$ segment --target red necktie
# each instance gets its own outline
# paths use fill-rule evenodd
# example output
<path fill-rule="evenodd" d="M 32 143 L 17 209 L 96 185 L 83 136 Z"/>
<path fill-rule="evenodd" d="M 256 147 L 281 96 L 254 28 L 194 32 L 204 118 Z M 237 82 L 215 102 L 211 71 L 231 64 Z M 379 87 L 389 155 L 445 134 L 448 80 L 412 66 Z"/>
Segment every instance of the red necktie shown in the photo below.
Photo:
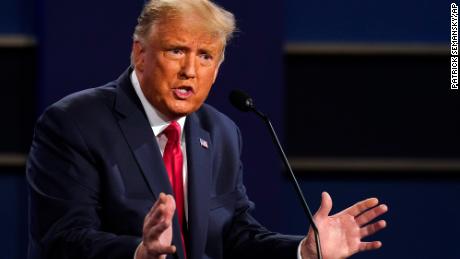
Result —
<path fill-rule="evenodd" d="M 184 210 L 184 198 L 183 177 L 182 173 L 183 167 L 183 157 L 181 147 L 180 135 L 181 131 L 180 125 L 174 120 L 163 132 L 168 139 L 164 150 L 163 157 L 164 162 L 173 191 L 175 199 L 176 205 L 176 209 L 180 225 L 184 250 L 185 252 L 184 231 L 184 224 L 186 224 L 184 219 L 185 215 Z"/>

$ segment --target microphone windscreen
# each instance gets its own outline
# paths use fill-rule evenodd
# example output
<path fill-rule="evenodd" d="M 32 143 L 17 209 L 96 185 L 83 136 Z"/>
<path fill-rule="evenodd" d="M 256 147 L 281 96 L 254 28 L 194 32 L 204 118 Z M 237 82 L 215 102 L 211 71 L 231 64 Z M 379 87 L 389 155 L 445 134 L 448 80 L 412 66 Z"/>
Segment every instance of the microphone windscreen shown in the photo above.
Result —
<path fill-rule="evenodd" d="M 240 90 L 232 90 L 230 94 L 229 95 L 229 99 L 233 106 L 242 111 L 245 112 L 249 111 L 254 108 L 253 101 L 251 97 L 247 94 L 244 92 Z"/>

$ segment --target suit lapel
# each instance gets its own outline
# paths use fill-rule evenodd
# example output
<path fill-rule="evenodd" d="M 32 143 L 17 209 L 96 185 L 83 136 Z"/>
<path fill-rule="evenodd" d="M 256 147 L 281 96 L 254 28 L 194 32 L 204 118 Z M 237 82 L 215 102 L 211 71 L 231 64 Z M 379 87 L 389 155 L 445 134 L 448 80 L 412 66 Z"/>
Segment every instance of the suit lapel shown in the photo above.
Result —
<path fill-rule="evenodd" d="M 154 197 L 158 197 L 161 192 L 169 194 L 173 193 L 167 174 L 159 148 L 152 130 L 144 112 L 141 104 L 130 81 L 130 74 L 132 70 L 128 69 L 118 80 L 117 97 L 116 96 L 115 110 L 121 115 L 118 122 L 125 137 L 147 183 Z M 184 259 L 184 256 L 179 225 L 177 215 L 175 215 L 173 221 L 173 244 L 176 244 L 178 258 Z"/>
<path fill-rule="evenodd" d="M 199 119 L 196 114 L 192 114 L 187 117 L 185 126 L 187 153 L 188 181 L 188 215 L 190 259 L 198 259 L 203 257 L 207 236 L 206 236 L 208 225 L 209 201 L 211 178 L 211 163 L 212 145 L 209 133 L 200 127 Z"/>

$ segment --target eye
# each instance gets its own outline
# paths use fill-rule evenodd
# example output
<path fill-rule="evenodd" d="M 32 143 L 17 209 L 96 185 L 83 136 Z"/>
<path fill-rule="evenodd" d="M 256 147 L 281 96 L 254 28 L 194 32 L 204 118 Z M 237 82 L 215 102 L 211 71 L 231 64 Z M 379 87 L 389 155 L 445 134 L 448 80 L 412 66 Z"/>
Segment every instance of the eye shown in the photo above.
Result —
<path fill-rule="evenodd" d="M 206 53 L 203 53 L 200 55 L 202 59 L 207 60 L 212 60 L 212 56 Z"/>
<path fill-rule="evenodd" d="M 180 58 L 184 53 L 184 51 L 178 48 L 172 48 L 167 50 L 166 49 L 166 53 L 169 57 L 176 58 Z"/>
<path fill-rule="evenodd" d="M 213 60 L 213 56 L 207 53 L 203 53 L 199 54 L 199 56 L 200 59 L 202 64 L 207 65 L 211 64 L 211 63 Z"/>

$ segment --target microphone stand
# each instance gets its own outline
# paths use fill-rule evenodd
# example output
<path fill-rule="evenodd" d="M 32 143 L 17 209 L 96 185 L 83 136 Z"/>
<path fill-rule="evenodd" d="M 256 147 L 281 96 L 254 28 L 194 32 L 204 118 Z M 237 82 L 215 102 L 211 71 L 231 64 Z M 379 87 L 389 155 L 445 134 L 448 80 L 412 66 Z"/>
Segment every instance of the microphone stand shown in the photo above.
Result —
<path fill-rule="evenodd" d="M 282 147 L 275 131 L 270 120 L 267 116 L 256 109 L 253 104 L 251 99 L 250 103 L 247 103 L 247 107 L 261 118 L 263 119 L 267 126 L 271 134 L 273 140 L 276 144 L 278 150 L 283 159 L 282 159 L 289 172 L 290 178 L 295 190 L 301 201 L 304 210 L 311 224 L 311 226 L 314 232 L 317 254 L 317 259 L 322 259 L 322 255 L 321 248 L 319 233 L 318 229 L 313 219 L 313 216 L 309 207 L 302 192 L 288 160 Z"/>

